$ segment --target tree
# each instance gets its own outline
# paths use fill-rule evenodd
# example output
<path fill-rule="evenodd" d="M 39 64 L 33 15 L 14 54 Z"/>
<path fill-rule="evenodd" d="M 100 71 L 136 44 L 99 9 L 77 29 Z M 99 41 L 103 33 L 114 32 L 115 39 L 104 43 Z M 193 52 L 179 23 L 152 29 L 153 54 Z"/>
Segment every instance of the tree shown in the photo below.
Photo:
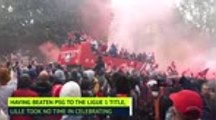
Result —
<path fill-rule="evenodd" d="M 83 0 L 61 0 L 61 2 L 58 0 L 0 0 L 0 31 L 1 29 L 0 36 L 0 51 L 10 51 L 14 49 L 19 48 L 23 46 L 31 48 L 33 46 L 37 47 L 41 43 L 47 40 L 53 40 L 58 43 L 65 37 L 66 31 L 73 29 L 78 29 L 80 22 L 77 18 L 78 7 Z"/>
<path fill-rule="evenodd" d="M 180 13 L 183 17 L 183 18 L 186 22 L 191 24 L 195 26 L 195 27 L 205 31 L 205 32 L 214 33 L 216 32 L 216 12 L 215 8 L 216 4 L 216 0 L 181 0 L 183 1 L 179 3 L 178 9 Z"/>

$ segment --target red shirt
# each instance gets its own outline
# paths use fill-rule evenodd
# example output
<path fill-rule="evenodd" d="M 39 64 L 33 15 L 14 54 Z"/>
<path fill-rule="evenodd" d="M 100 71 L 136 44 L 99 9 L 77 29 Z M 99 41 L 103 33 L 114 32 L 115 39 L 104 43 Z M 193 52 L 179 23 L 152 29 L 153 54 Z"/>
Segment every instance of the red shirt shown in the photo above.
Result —
<path fill-rule="evenodd" d="M 19 89 L 15 91 L 14 91 L 12 95 L 12 97 L 38 97 L 38 94 L 35 92 L 29 89 Z M 11 116 L 11 119 L 9 120 L 33 120 L 33 117 L 31 116 L 23 115 L 21 116 Z M 47 115 L 49 116 L 44 116 L 44 118 L 52 120 L 59 120 L 61 119 L 61 115 Z"/>
<path fill-rule="evenodd" d="M 17 90 L 13 92 L 12 97 L 36 97 L 39 95 L 37 93 L 29 89 L 17 89 Z"/>
<path fill-rule="evenodd" d="M 102 45 L 101 47 L 101 51 L 104 52 L 106 52 L 107 48 L 107 46 L 106 45 Z"/>
<path fill-rule="evenodd" d="M 17 90 L 13 92 L 12 97 L 36 97 L 39 95 L 37 93 L 29 89 L 17 89 Z M 33 119 L 32 116 L 22 115 L 23 116 L 19 116 L 13 115 L 15 116 L 11 116 L 10 119 L 11 120 L 32 120 Z"/>

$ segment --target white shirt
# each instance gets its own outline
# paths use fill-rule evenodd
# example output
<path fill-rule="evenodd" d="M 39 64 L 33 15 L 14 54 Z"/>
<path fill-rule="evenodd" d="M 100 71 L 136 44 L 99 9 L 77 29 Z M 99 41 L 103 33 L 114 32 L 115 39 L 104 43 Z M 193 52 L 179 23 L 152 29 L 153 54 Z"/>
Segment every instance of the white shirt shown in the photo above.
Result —
<path fill-rule="evenodd" d="M 0 120 L 9 120 L 9 118 L 4 112 L 4 110 L 3 112 L 0 108 Z"/>
<path fill-rule="evenodd" d="M 17 89 L 17 80 L 10 80 L 7 85 L 6 85 L 1 86 L 0 84 L 0 110 L 1 108 L 4 112 L 4 113 L 8 114 L 8 110 L 7 103 L 8 97 L 11 97 L 12 93 Z"/>
<path fill-rule="evenodd" d="M 93 40 L 91 43 L 93 46 L 94 44 L 95 49 L 98 49 L 98 44 L 97 40 Z"/>

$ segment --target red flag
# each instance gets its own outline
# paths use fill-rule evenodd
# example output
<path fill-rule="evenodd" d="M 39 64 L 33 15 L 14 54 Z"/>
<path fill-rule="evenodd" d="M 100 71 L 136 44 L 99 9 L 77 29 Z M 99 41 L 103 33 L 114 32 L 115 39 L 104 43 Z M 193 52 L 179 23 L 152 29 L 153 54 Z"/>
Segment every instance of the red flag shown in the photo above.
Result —
<path fill-rule="evenodd" d="M 204 70 L 199 72 L 198 75 L 198 76 L 203 77 L 205 77 L 207 74 L 209 70 L 209 68 L 208 68 L 204 69 Z"/>

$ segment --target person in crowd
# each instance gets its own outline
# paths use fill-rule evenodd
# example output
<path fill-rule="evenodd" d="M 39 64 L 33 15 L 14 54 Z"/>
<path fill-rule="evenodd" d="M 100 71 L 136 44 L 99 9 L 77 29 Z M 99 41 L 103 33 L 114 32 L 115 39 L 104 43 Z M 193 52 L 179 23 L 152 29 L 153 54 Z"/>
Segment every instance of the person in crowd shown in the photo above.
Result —
<path fill-rule="evenodd" d="M 106 55 L 107 47 L 108 46 L 104 43 L 101 43 L 100 52 L 101 50 L 102 55 Z"/>
<path fill-rule="evenodd" d="M 61 89 L 62 89 L 62 85 L 60 84 L 57 84 L 53 85 L 53 86 L 51 90 L 51 93 L 52 97 L 59 97 Z"/>
<path fill-rule="evenodd" d="M 92 41 L 91 42 L 91 50 L 95 53 L 98 51 L 99 45 L 98 41 L 95 39 Z"/>
<path fill-rule="evenodd" d="M 96 95 L 93 91 L 94 84 L 93 83 L 94 81 L 89 79 L 88 77 L 84 77 L 81 83 L 81 89 L 82 95 L 80 96 L 85 97 L 95 97 L 95 95 Z M 82 120 L 91 120 L 95 119 L 96 116 L 94 115 L 86 115 L 88 116 L 84 116 L 83 115 Z"/>
<path fill-rule="evenodd" d="M 153 104 L 152 102 L 153 112 L 154 120 L 165 120 L 165 116 L 166 112 L 169 108 L 171 105 L 171 103 L 168 98 L 164 91 L 164 85 L 163 87 L 161 82 L 160 84 L 159 81 L 154 80 L 150 80 L 149 82 L 148 80 L 147 86 L 149 86 L 152 96 L 152 98 Z"/>
<path fill-rule="evenodd" d="M 130 95 L 130 82 L 126 76 L 121 73 L 114 73 L 112 77 L 113 80 L 112 81 L 114 85 L 114 89 L 115 88 L 112 92 L 113 92 L 112 95 L 114 95 L 116 97 L 129 97 Z M 111 120 L 128 120 L 131 118 L 129 117 L 124 116 L 118 115 L 120 116 L 111 116 Z"/>
<path fill-rule="evenodd" d="M 215 116 L 216 110 L 216 97 L 215 93 L 213 93 L 208 83 L 206 82 L 202 84 L 201 89 L 201 94 L 204 105 L 204 112 L 202 118 L 202 120 L 215 120 L 216 118 L 216 114 Z"/>
<path fill-rule="evenodd" d="M 112 61 L 110 61 L 106 64 L 105 69 L 106 67 L 106 73 L 111 73 L 113 70 L 113 65 Z"/>
<path fill-rule="evenodd" d="M 183 76 L 179 79 L 179 83 L 183 88 L 184 89 L 192 89 L 191 86 L 192 88 L 191 81 L 184 76 Z"/>
<path fill-rule="evenodd" d="M 8 120 L 9 118 L 9 116 L 5 114 L 3 110 L 1 108 L 0 110 L 0 120 Z"/>
<path fill-rule="evenodd" d="M 67 42 L 69 46 L 73 45 L 74 39 L 75 39 L 73 33 L 72 32 L 68 32 L 67 35 Z"/>
<path fill-rule="evenodd" d="M 113 76 L 113 77 L 115 85 L 116 91 L 116 92 L 115 96 L 118 97 L 123 97 L 130 96 L 130 83 L 128 79 L 124 74 L 120 73 L 116 73 L 114 74 L 118 74 Z"/>
<path fill-rule="evenodd" d="M 88 79 L 89 78 L 87 78 L 83 79 L 83 81 L 81 83 L 82 96 L 85 97 L 93 97 L 94 95 L 92 90 L 93 88 L 93 81 Z"/>
<path fill-rule="evenodd" d="M 158 83 L 156 80 L 149 80 L 147 84 L 147 85 L 150 89 L 152 97 L 151 96 L 152 101 L 151 106 L 152 104 L 152 116 L 154 120 L 160 120 L 160 110 L 159 112 L 160 108 L 159 109 L 160 105 L 160 97 L 162 96 L 160 90 Z"/>
<path fill-rule="evenodd" d="M 109 51 L 109 55 L 113 56 L 111 57 L 116 57 L 118 54 L 118 50 L 116 46 L 117 45 L 112 44 L 110 47 Z"/>
<path fill-rule="evenodd" d="M 20 78 L 18 80 L 17 90 L 14 91 L 12 95 L 12 97 L 37 97 L 38 95 L 38 94 L 30 89 L 31 83 L 31 79 L 29 75 L 27 74 L 22 74 Z"/>
<path fill-rule="evenodd" d="M 119 52 L 119 56 L 120 58 L 124 58 L 124 51 L 125 51 L 122 47 L 121 50 Z"/>
<path fill-rule="evenodd" d="M 32 84 L 32 88 L 31 86 L 32 90 L 33 90 L 40 96 L 50 96 L 51 86 L 51 84 L 49 80 L 50 77 L 48 73 L 46 72 L 48 71 L 43 70 L 45 71 L 43 71 L 40 73 L 36 82 Z"/>
<path fill-rule="evenodd" d="M 74 39 L 75 43 L 80 44 L 81 42 L 81 33 L 79 32 L 74 32 L 75 41 Z"/>
<path fill-rule="evenodd" d="M 146 61 L 147 57 L 147 55 L 144 51 L 142 54 L 141 52 L 141 62 L 146 62 L 147 60 Z"/>
<path fill-rule="evenodd" d="M 36 70 L 35 70 L 34 66 L 30 64 L 29 66 L 28 64 L 28 74 L 31 80 L 34 81 L 35 81 L 35 80 L 37 76 Z"/>
<path fill-rule="evenodd" d="M 129 59 L 129 53 L 125 48 L 123 56 L 124 59 Z"/>
<path fill-rule="evenodd" d="M 150 88 L 152 92 L 153 100 L 153 109 L 154 111 L 153 110 L 154 120 L 160 120 L 160 99 L 162 95 L 162 93 L 159 86 L 157 81 L 153 80 L 148 81 L 151 83 L 152 81 L 152 86 Z"/>
<path fill-rule="evenodd" d="M 59 97 L 60 96 L 60 92 L 62 88 L 62 85 L 60 84 L 56 84 L 54 85 L 53 86 L 51 92 L 51 96 L 54 97 Z M 51 115 L 46 118 L 49 120 L 61 120 L 62 116 L 63 115 Z"/>
<path fill-rule="evenodd" d="M 87 41 L 88 37 L 88 35 L 83 32 L 81 32 L 81 36 L 80 40 L 81 42 L 86 41 Z"/>
<path fill-rule="evenodd" d="M 136 76 L 134 75 L 129 77 L 130 87 L 130 96 L 132 97 L 133 101 L 133 113 L 134 117 L 131 118 L 135 119 L 138 119 L 139 118 L 138 115 L 138 99 L 140 95 L 140 90 L 138 86 L 139 84 L 139 78 Z"/>
<path fill-rule="evenodd" d="M 82 95 L 80 86 L 75 82 L 74 81 L 70 81 L 66 83 L 65 83 L 62 88 L 60 92 L 60 97 L 81 97 L 81 95 Z M 81 116 L 63 115 L 65 116 L 62 116 L 61 120 L 81 120 Z"/>
<path fill-rule="evenodd" d="M 13 73 L 14 75 L 13 71 L 9 71 L 9 69 L 3 67 L 1 68 L 0 69 L 0 109 L 2 109 L 5 114 L 9 114 L 8 113 L 7 101 L 8 97 L 11 97 L 14 90 L 15 91 L 17 88 L 17 79 L 14 77 L 12 76 L 14 76 Z"/>
<path fill-rule="evenodd" d="M 14 91 L 12 95 L 12 97 L 37 97 L 38 95 L 38 94 L 30 89 L 31 79 L 29 75 L 28 74 L 24 74 L 18 79 L 18 83 L 17 90 Z M 17 115 L 13 115 L 15 116 L 10 116 L 10 120 L 33 120 L 34 118 L 34 116 L 22 115 L 23 116 Z"/>
<path fill-rule="evenodd" d="M 65 74 L 61 65 L 57 65 L 57 69 L 55 70 L 54 75 L 55 79 L 60 82 L 63 83 L 65 82 L 66 78 Z"/>
<path fill-rule="evenodd" d="M 151 64 L 155 62 L 155 57 L 153 51 L 151 54 L 151 52 L 147 54 L 146 57 L 146 62 Z"/>
<path fill-rule="evenodd" d="M 139 75 L 139 83 L 138 85 L 140 90 L 140 94 L 138 98 L 138 108 L 137 113 L 140 119 L 152 120 L 153 118 L 153 112 L 152 101 L 153 101 L 151 92 L 149 88 L 149 85 L 147 85 L 147 81 L 148 79 L 145 75 L 141 75 L 140 77 Z"/>
<path fill-rule="evenodd" d="M 7 68 L 1 67 L 0 70 L 0 118 L 5 115 L 8 115 L 7 104 L 7 97 L 26 97 L 30 96 L 35 97 L 101 97 L 132 97 L 133 101 L 133 117 L 109 116 L 109 117 L 100 115 L 86 116 L 80 116 L 62 115 L 31 117 L 27 116 L 7 116 L 15 120 L 22 120 L 20 118 L 40 120 L 80 120 L 78 119 L 86 120 L 90 120 L 94 119 L 99 120 L 125 120 L 129 119 L 134 120 L 196 120 L 200 119 L 205 120 L 215 120 L 216 106 L 215 87 L 212 80 L 210 85 L 206 79 L 202 80 L 192 76 L 176 75 L 177 69 L 174 62 L 172 62 L 168 71 L 169 72 L 164 71 L 162 72 L 157 69 L 159 65 L 148 61 L 145 54 L 140 53 L 139 55 L 135 54 L 130 54 L 126 49 L 121 53 L 114 54 L 130 62 L 124 64 L 114 65 L 114 63 L 108 63 L 109 67 L 105 66 L 105 62 L 102 55 L 96 59 L 94 68 L 88 68 L 86 71 L 82 65 L 79 69 L 71 69 L 68 67 L 63 68 L 59 65 L 53 65 L 40 64 L 34 65 L 30 62 L 29 66 L 19 61 L 19 64 L 15 65 L 20 70 L 15 70 L 13 61 L 8 62 Z M 133 62 L 137 60 L 144 62 L 142 66 L 137 65 Z M 136 69 L 140 68 L 140 71 L 133 72 L 133 68 Z M 101 51 L 101 47 L 94 50 Z M 114 55 L 107 54 L 109 57 Z M 101 55 L 99 51 L 97 54 Z"/>
<path fill-rule="evenodd" d="M 170 100 L 171 99 L 173 105 L 168 111 L 166 116 L 166 120 L 199 120 L 201 118 L 203 110 L 203 104 L 201 96 L 197 93 L 193 91 L 189 90 L 182 90 L 176 93 L 172 93 L 170 96 Z"/>
<path fill-rule="evenodd" d="M 107 80 L 105 76 L 105 74 L 101 75 L 103 76 L 98 76 L 96 79 L 98 80 L 94 80 L 97 82 L 94 82 L 99 84 L 99 91 L 100 95 L 105 96 L 109 95 L 108 94 L 108 90 L 110 86 L 109 85 Z"/>
<path fill-rule="evenodd" d="M 95 64 L 96 64 L 93 70 L 94 70 L 96 75 L 100 76 L 104 74 L 105 70 L 105 64 L 103 60 L 102 56 L 98 56 L 98 57 Z"/>
<path fill-rule="evenodd" d="M 92 89 L 94 96 L 99 97 L 103 96 L 102 95 L 101 91 L 100 90 L 100 86 L 99 81 L 95 76 L 93 79 L 93 88 Z"/>

